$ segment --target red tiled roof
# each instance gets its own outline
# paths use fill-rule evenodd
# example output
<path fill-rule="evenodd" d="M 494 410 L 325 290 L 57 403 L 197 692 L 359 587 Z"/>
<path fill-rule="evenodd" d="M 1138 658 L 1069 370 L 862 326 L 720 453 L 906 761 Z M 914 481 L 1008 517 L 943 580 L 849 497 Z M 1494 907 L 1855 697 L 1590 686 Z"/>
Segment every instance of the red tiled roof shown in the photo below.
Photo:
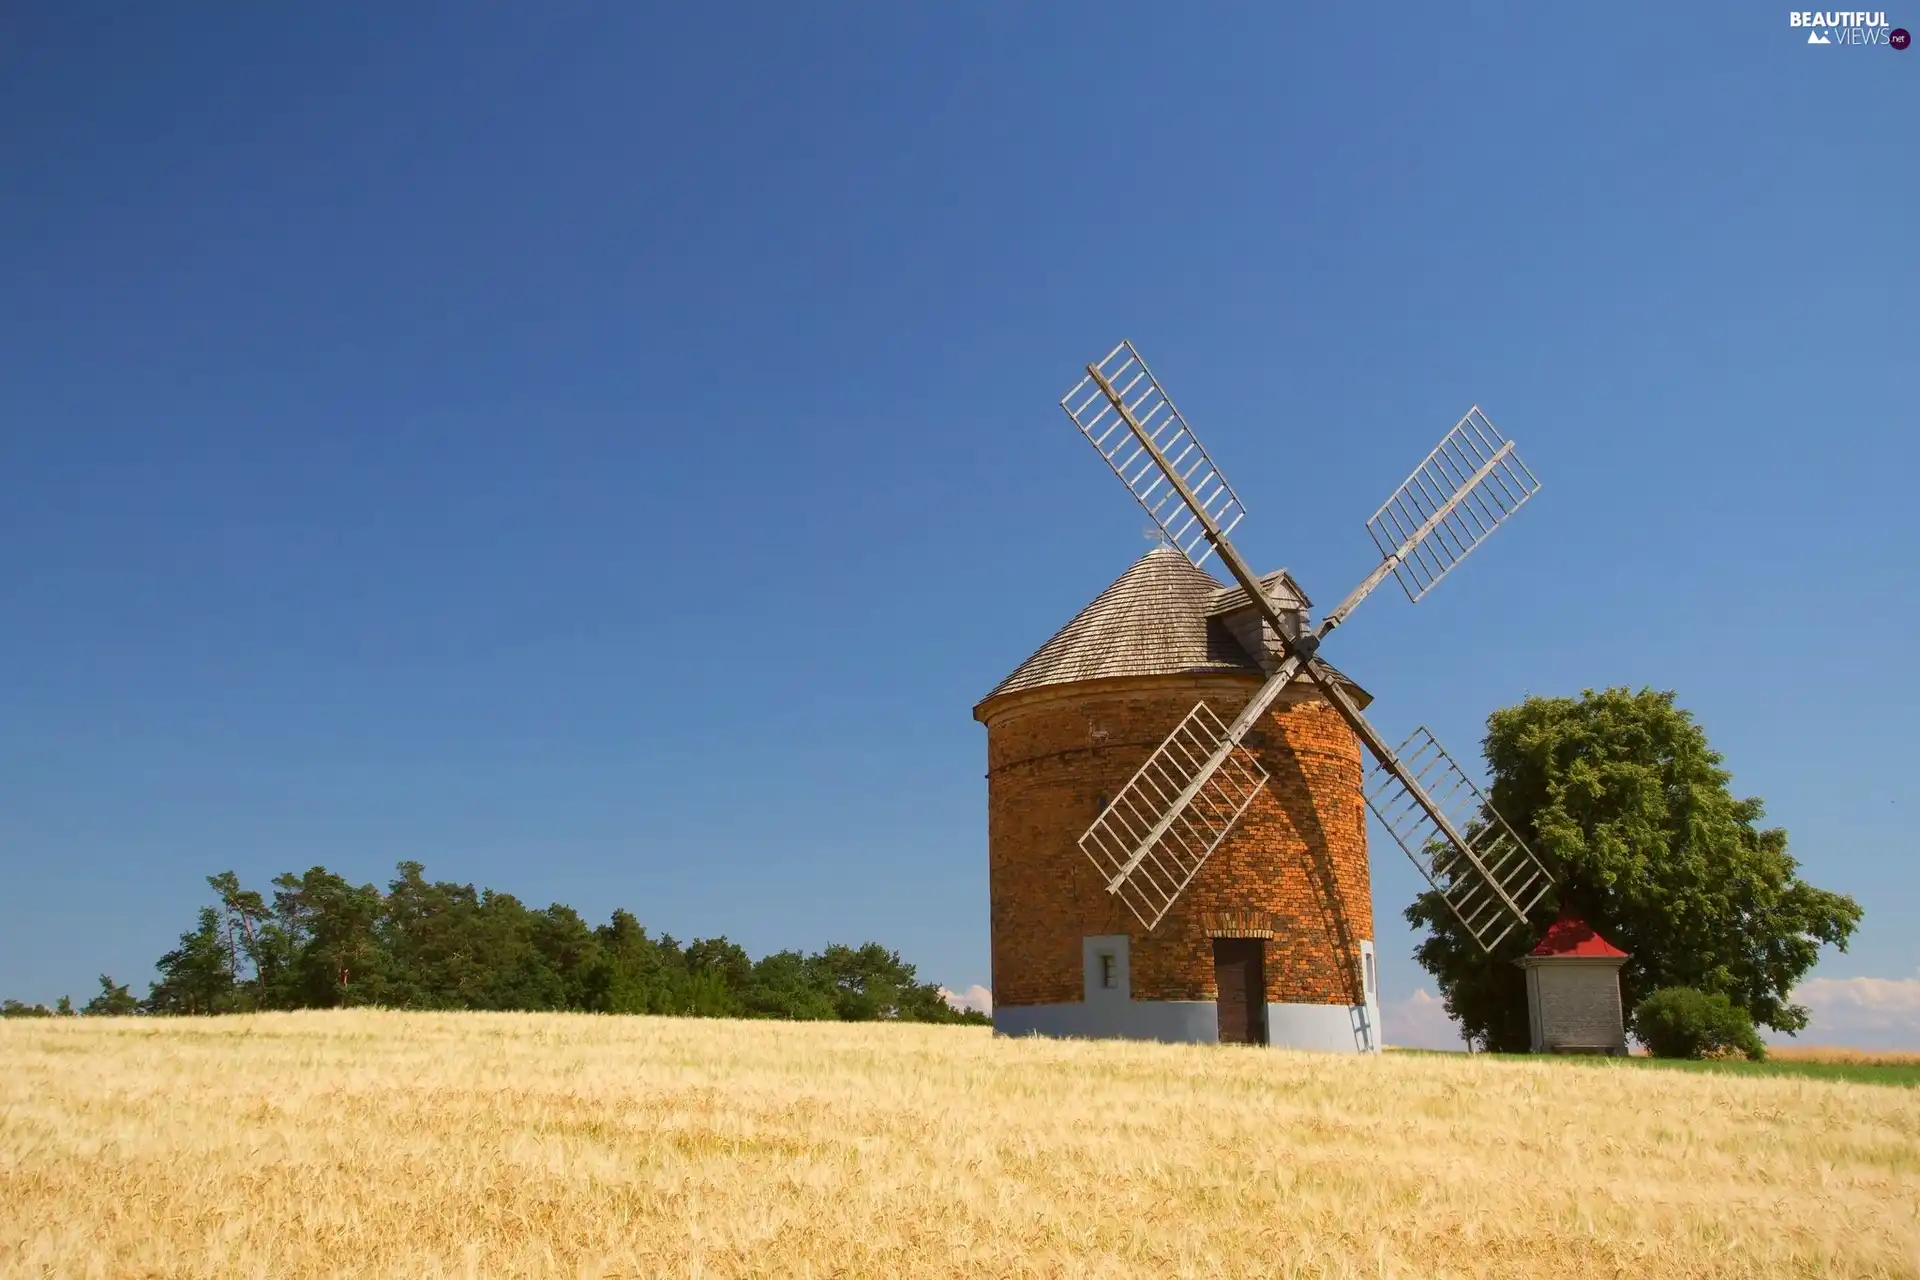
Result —
<path fill-rule="evenodd" d="M 1607 942 L 1590 926 L 1576 917 L 1563 913 L 1546 932 L 1541 941 L 1529 954 L 1536 957 L 1568 956 L 1625 958 L 1627 954 Z"/>

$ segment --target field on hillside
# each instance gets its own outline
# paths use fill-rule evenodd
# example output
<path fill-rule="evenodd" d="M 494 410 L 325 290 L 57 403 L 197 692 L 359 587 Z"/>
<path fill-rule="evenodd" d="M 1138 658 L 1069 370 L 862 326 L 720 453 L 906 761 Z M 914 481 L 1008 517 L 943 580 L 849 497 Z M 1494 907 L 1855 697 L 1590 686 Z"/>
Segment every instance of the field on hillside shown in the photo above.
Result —
<path fill-rule="evenodd" d="M 1905 1050 L 1865 1050 L 1838 1046 L 1792 1045 L 1769 1047 L 1768 1058 L 1775 1061 L 1815 1063 L 1825 1065 L 1849 1065 L 1903 1068 L 1920 1068 L 1920 1052 Z"/>
<path fill-rule="evenodd" d="M 1654 1058 L 1637 1049 L 1624 1058 L 1569 1056 L 1558 1061 L 1565 1070 L 1592 1066 L 1610 1070 L 1622 1066 L 1646 1070 L 1684 1071 L 1743 1076 L 1788 1076 L 1882 1086 L 1920 1088 L 1920 1056 L 1902 1051 L 1866 1051 L 1832 1047 L 1793 1047 L 1789 1049 L 1770 1048 L 1765 1061 L 1750 1061 L 1738 1055 L 1704 1060 Z M 1389 1048 L 1388 1052 L 1396 1055 L 1455 1056 L 1447 1051 Z M 1529 1055 L 1494 1055 L 1498 1061 L 1532 1063 L 1540 1061 Z"/>
<path fill-rule="evenodd" d="M 0 1022 L 0 1276 L 1144 1276 L 1589 1277 L 1920 1276 L 1920 1092 L 1841 1083 L 1424 1055 L 1338 1058 L 1244 1049 L 998 1040 L 977 1029 L 525 1015 L 336 1013 L 197 1020 L 55 1019 Z"/>

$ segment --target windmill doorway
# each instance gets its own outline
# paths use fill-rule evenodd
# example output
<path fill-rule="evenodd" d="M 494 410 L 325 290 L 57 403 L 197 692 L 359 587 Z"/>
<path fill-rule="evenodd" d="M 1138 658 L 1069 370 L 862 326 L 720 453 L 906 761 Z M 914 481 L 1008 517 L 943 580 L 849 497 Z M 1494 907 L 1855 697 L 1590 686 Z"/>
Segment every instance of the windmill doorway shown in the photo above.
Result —
<path fill-rule="evenodd" d="M 1226 1043 L 1263 1045 L 1268 1042 L 1264 974 L 1264 939 L 1215 937 L 1213 943 L 1219 1042 Z"/>

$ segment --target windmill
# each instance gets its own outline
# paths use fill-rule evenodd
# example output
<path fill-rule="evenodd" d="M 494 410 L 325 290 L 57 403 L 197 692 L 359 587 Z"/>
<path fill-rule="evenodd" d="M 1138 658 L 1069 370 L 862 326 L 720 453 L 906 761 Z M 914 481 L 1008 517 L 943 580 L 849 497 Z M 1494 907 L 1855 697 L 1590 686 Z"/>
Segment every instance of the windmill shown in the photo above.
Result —
<path fill-rule="evenodd" d="M 1382 561 L 1315 627 L 1307 631 L 1275 605 L 1228 537 L 1245 513 L 1241 501 L 1130 341 L 1123 340 L 1064 396 L 1060 405 L 1157 525 L 1167 541 L 1199 568 L 1215 553 L 1259 612 L 1283 659 L 1230 724 L 1203 701 L 1192 709 L 1109 802 L 1078 842 L 1112 893 L 1151 934 L 1268 781 L 1267 772 L 1242 741 L 1290 685 L 1309 680 L 1352 729 L 1374 761 L 1364 788 L 1364 801 L 1478 944 L 1489 952 L 1528 917 L 1551 887 L 1544 867 L 1427 729 L 1418 727 L 1398 748 L 1389 747 L 1317 656 L 1321 643 L 1391 574 L 1415 604 L 1539 489 L 1539 483 L 1476 405 L 1461 419 L 1366 523 Z"/>

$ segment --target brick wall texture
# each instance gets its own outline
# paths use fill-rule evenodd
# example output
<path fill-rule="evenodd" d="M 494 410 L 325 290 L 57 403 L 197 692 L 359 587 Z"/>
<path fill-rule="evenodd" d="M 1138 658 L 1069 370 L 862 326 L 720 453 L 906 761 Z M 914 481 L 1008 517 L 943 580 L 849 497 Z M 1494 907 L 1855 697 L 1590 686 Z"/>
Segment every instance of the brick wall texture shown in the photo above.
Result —
<path fill-rule="evenodd" d="M 1114 796 L 1197 700 L 1205 698 L 1225 721 L 1232 719 L 1260 685 L 1256 676 L 1213 675 L 1122 678 L 1044 687 L 995 699 L 979 709 L 988 729 L 989 846 L 993 989 L 996 1006 L 1078 1001 L 1083 998 L 1082 938 L 1093 935 L 1129 934 L 1132 995 L 1137 1000 L 1211 1000 L 1216 998 L 1211 938 L 1271 929 L 1265 968 L 1268 1002 L 1363 1004 L 1359 943 L 1373 938 L 1359 742 L 1334 710 L 1314 692 L 1291 689 L 1247 740 L 1271 776 L 1265 788 L 1150 937 L 1106 888 L 1076 841 L 1098 814 L 1101 798 Z"/>

